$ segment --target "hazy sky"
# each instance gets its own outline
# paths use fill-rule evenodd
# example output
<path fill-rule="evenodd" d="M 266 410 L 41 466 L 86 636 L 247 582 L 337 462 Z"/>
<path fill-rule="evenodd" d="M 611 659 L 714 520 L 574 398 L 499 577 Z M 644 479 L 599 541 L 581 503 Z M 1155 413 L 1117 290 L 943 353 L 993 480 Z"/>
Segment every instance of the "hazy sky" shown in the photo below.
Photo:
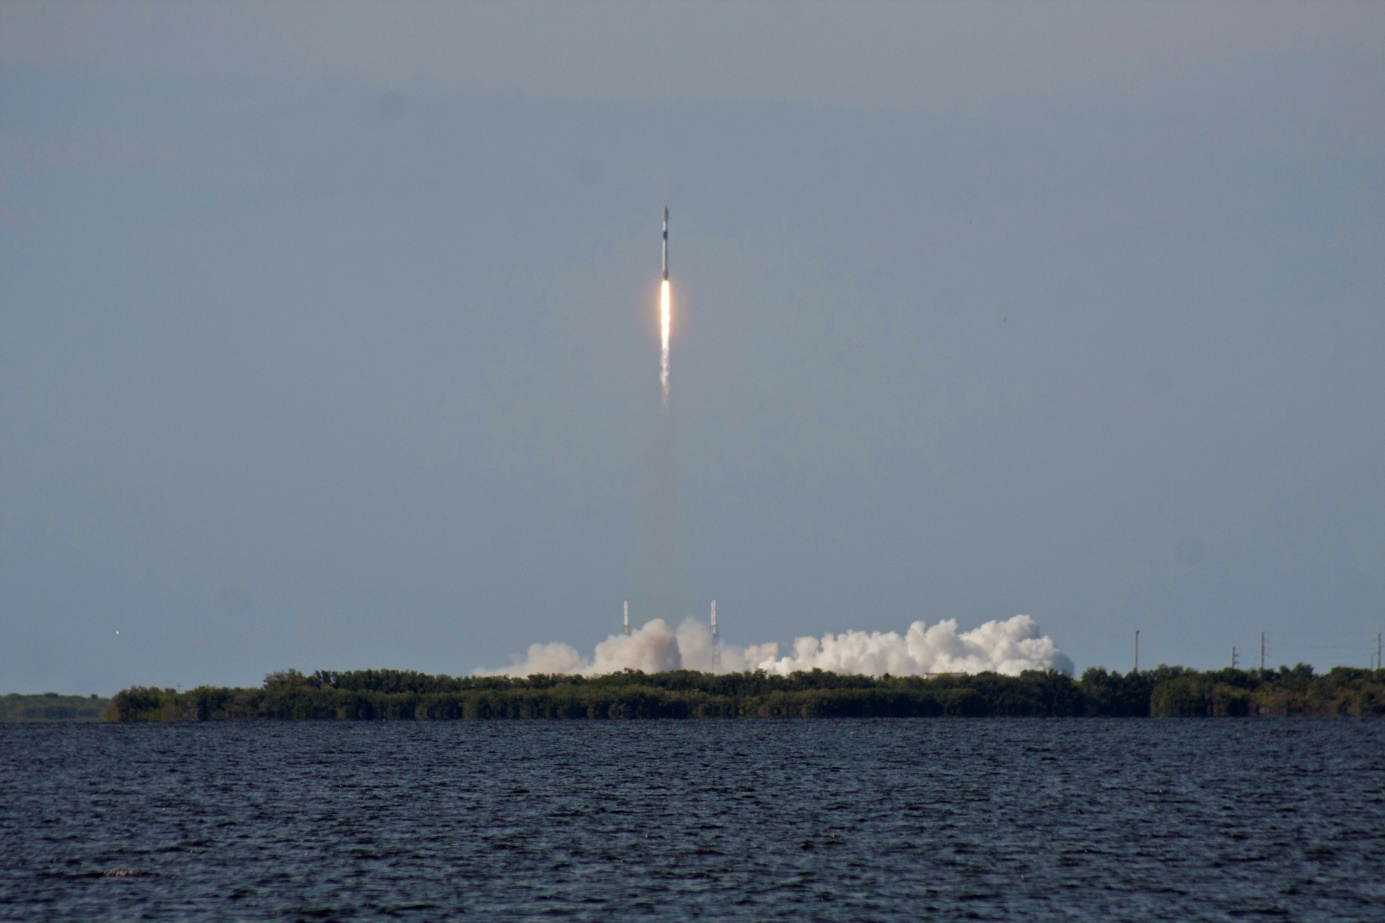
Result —
<path fill-rule="evenodd" d="M 962 629 L 1026 612 L 1076 664 L 1129 669 L 1139 628 L 1142 664 L 1257 664 L 1262 630 L 1271 662 L 1367 665 L 1385 610 L 1385 4 L 110 4 L 0 2 L 0 691 L 112 692 L 126 685 L 256 684 L 272 669 L 395 667 L 456 674 L 509 662 L 534 642 L 563 641 L 586 651 L 617 628 L 626 597 L 634 620 L 702 615 L 715 596 L 724 638 L 740 645 L 955 617 Z M 674 302 L 671 412 L 659 410 L 657 311 L 660 210 L 668 203 Z"/>

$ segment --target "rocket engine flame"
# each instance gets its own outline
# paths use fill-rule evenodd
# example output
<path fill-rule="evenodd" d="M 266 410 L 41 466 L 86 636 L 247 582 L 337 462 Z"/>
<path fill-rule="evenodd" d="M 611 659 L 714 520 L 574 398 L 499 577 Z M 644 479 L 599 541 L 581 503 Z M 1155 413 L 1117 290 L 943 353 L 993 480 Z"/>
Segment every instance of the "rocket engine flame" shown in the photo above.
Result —
<path fill-rule="evenodd" d="M 660 308 L 661 330 L 660 377 L 663 407 L 667 411 L 670 395 L 670 351 L 669 347 L 670 333 L 670 283 L 666 277 L 661 284 L 661 304 Z"/>
<path fill-rule="evenodd" d="M 662 407 L 664 411 L 668 410 L 670 393 L 669 370 L 670 310 L 670 290 L 668 266 L 668 225 L 669 211 L 666 205 L 663 211 L 662 240 L 662 274 L 660 315 L 661 319 L 661 342 L 660 377 L 662 396 Z"/>

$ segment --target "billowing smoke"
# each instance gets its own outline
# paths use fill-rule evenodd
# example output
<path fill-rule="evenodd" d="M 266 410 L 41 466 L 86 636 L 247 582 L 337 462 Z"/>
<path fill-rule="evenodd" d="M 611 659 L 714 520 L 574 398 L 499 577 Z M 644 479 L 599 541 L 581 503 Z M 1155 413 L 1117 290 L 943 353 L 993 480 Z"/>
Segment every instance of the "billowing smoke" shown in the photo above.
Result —
<path fill-rule="evenodd" d="M 504 669 L 477 671 L 507 675 L 558 674 L 598 675 L 631 669 L 646 672 L 686 669 L 720 673 L 759 670 L 782 675 L 815 668 L 843 674 L 896 675 L 995 672 L 1012 676 L 1029 669 L 1072 672 L 1073 664 L 1047 636 L 1040 636 L 1038 624 L 1028 615 L 1017 615 L 1005 621 L 988 621 L 974 630 L 958 633 L 956 620 L 945 619 L 930 627 L 916 620 L 904 633 L 850 631 L 795 639 L 792 654 L 781 658 L 777 642 L 741 647 L 714 644 L 708 624 L 689 618 L 674 631 L 662 618 L 650 621 L 628 636 L 614 634 L 596 646 L 592 659 L 583 658 L 575 648 L 564 643 L 533 644 L 524 659 Z"/>
<path fill-rule="evenodd" d="M 848 631 L 838 635 L 826 634 L 821 640 L 809 637 L 795 639 L 793 655 L 761 664 L 766 671 L 783 674 L 816 668 L 841 673 L 912 675 L 935 673 L 963 673 L 994 672 L 1013 676 L 1028 669 L 1073 671 L 1072 663 L 1047 636 L 1040 636 L 1038 624 L 1028 615 L 1017 615 L 1005 621 L 989 621 L 975 629 L 958 634 L 956 620 L 948 619 L 929 627 L 922 621 L 913 622 L 902 637 L 894 632 Z"/>

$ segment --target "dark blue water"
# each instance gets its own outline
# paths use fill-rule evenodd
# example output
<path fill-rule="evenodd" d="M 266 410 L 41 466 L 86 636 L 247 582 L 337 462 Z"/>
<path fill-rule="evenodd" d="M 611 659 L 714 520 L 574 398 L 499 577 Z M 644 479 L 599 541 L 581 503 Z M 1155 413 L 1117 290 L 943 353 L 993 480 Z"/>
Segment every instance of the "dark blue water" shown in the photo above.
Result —
<path fill-rule="evenodd" d="M 162 726 L 62 725 L 0 726 L 0 920 L 316 920 L 561 919 L 584 920 L 1148 920 L 1385 920 L 1385 721 L 1369 720 L 921 720 L 239 724 Z"/>

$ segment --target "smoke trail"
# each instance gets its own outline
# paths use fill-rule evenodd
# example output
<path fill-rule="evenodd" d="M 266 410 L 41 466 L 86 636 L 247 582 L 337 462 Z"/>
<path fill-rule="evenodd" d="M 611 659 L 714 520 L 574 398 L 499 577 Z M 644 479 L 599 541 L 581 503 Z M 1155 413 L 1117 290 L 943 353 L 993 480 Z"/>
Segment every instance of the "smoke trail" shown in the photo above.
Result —
<path fill-rule="evenodd" d="M 683 583 L 679 540 L 677 414 L 670 407 L 671 285 L 666 273 L 660 287 L 660 385 L 662 394 L 661 409 L 649 429 L 639 507 L 641 540 L 640 545 L 640 580 L 636 590 L 645 598 L 648 613 L 675 612 L 681 609 Z"/>
<path fill-rule="evenodd" d="M 816 668 L 843 674 L 896 675 L 995 672 L 1012 676 L 1029 669 L 1072 672 L 1073 664 L 1028 615 L 1017 615 L 1005 621 L 994 620 L 959 635 L 956 620 L 945 619 L 930 627 L 916 620 L 904 633 L 850 631 L 795 639 L 792 654 L 781 658 L 777 642 L 739 647 L 722 645 L 718 654 L 707 624 L 689 617 L 674 631 L 663 619 L 655 619 L 628 635 L 612 635 L 596 646 L 592 659 L 583 658 L 575 648 L 561 643 L 531 645 L 525 658 L 505 669 L 476 671 L 506 675 L 559 674 L 597 675 L 631 669 L 647 672 L 682 669 L 727 673 L 758 670 L 781 675 Z"/>
<path fill-rule="evenodd" d="M 660 308 L 661 332 L 660 378 L 662 397 L 662 407 L 667 412 L 670 396 L 670 291 L 670 284 L 668 278 L 663 278 L 661 286 L 661 304 Z"/>

